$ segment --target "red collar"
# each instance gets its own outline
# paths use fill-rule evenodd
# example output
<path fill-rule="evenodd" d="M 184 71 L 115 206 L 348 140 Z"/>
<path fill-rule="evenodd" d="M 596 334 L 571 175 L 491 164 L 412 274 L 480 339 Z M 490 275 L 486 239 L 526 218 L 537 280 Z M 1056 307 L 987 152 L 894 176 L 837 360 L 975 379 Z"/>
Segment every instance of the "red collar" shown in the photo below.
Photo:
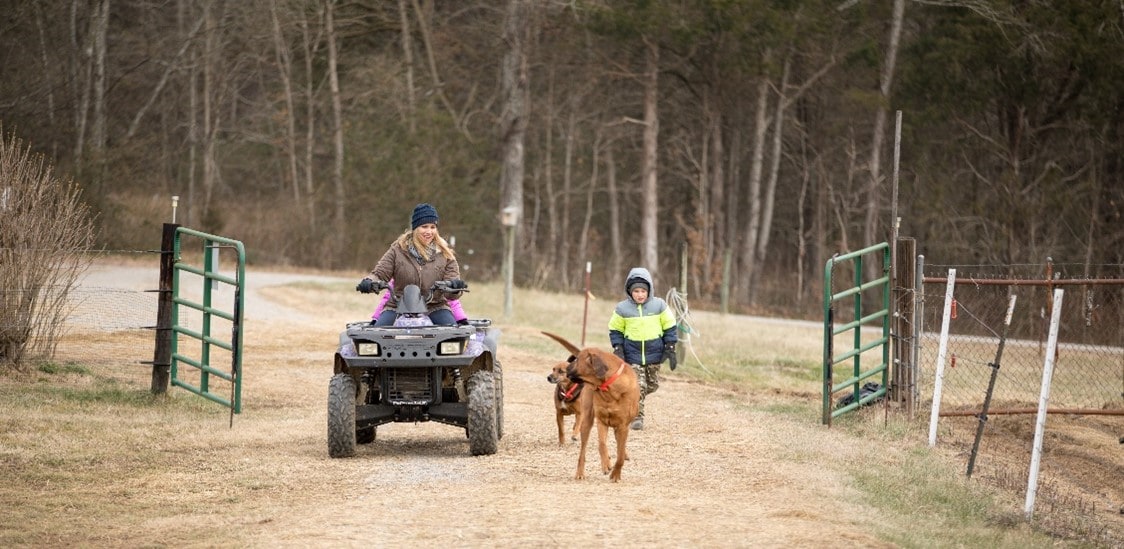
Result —
<path fill-rule="evenodd" d="M 584 383 L 580 382 L 572 382 L 571 387 L 567 390 L 563 392 L 561 385 L 558 386 L 558 392 L 561 399 L 565 402 L 571 402 L 576 399 L 579 394 Z"/>
<path fill-rule="evenodd" d="M 626 363 L 622 361 L 616 372 L 612 376 L 606 380 L 599 386 L 598 391 L 604 391 L 608 390 L 608 388 L 615 380 L 619 378 L 622 373 Z"/>

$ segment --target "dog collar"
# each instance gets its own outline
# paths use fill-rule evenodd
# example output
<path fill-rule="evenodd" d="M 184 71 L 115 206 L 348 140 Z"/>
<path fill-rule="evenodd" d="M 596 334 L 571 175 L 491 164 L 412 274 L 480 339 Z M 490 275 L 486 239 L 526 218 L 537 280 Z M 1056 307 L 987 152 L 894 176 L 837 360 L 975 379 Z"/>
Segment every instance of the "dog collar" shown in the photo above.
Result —
<path fill-rule="evenodd" d="M 583 385 L 581 382 L 572 383 L 569 389 L 564 392 L 559 384 L 558 390 L 559 396 L 563 401 L 568 403 L 574 401 L 580 393 Z"/>
<path fill-rule="evenodd" d="M 608 390 L 608 388 L 615 380 L 619 378 L 622 373 L 626 363 L 622 361 L 616 372 L 599 386 L 599 391 L 604 391 Z"/>

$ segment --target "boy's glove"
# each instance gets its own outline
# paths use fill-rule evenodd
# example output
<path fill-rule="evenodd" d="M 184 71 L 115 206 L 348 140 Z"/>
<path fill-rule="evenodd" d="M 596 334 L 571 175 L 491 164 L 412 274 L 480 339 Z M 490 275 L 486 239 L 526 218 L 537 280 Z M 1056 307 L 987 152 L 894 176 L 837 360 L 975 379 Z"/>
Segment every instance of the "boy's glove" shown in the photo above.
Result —
<path fill-rule="evenodd" d="M 613 354 L 624 360 L 625 356 L 624 353 L 623 346 L 619 345 L 613 347 Z"/>
<path fill-rule="evenodd" d="M 664 356 L 666 356 L 669 363 L 669 367 L 673 372 L 677 366 L 676 343 L 672 343 L 665 346 Z"/>

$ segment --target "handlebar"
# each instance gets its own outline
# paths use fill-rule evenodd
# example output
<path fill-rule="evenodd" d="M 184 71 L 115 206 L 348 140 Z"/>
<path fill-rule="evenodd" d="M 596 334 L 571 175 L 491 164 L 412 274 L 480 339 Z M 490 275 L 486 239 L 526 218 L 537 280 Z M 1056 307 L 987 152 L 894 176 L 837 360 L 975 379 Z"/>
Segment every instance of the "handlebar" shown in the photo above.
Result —
<path fill-rule="evenodd" d="M 440 291 L 446 293 L 469 292 L 467 284 L 462 288 L 449 288 L 448 286 L 451 281 L 445 280 L 442 280 L 435 282 L 430 291 Z"/>

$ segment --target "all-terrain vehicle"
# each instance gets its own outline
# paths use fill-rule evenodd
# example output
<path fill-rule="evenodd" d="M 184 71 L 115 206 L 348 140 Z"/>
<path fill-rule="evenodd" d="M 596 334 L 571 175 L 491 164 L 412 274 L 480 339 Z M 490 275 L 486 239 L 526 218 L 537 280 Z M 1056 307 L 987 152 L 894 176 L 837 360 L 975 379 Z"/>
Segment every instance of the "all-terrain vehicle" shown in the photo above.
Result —
<path fill-rule="evenodd" d="M 469 319 L 467 325 L 442 326 L 433 324 L 426 313 L 426 299 L 416 285 L 404 287 L 394 326 L 374 326 L 371 321 L 349 322 L 340 336 L 328 393 L 328 453 L 334 458 L 354 455 L 357 444 L 374 443 L 378 426 L 392 422 L 419 422 L 434 421 L 463 428 L 467 436 L 471 455 L 493 455 L 503 434 L 503 389 L 501 365 L 496 355 L 498 333 L 487 319 Z M 429 292 L 449 291 L 444 282 L 438 282 Z"/>

